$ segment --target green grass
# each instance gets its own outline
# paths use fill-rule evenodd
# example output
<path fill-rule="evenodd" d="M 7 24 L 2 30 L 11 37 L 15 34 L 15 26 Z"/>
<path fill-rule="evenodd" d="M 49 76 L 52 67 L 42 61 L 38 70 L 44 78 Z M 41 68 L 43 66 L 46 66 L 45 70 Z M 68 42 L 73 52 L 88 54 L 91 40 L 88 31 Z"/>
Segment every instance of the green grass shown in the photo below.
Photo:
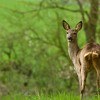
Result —
<path fill-rule="evenodd" d="M 33 96 L 35 95 L 31 96 L 33 95 L 24 96 L 26 95 L 17 94 L 4 96 L 1 97 L 0 100 L 80 100 L 79 96 L 72 93 L 71 94 L 69 93 L 70 94 L 62 93 L 58 93 L 60 94 L 47 95 L 43 94 L 37 95 Z M 83 97 L 86 99 L 84 100 L 97 100 L 97 96 L 91 97 L 93 96 L 89 97 L 85 97 L 87 96 Z"/>

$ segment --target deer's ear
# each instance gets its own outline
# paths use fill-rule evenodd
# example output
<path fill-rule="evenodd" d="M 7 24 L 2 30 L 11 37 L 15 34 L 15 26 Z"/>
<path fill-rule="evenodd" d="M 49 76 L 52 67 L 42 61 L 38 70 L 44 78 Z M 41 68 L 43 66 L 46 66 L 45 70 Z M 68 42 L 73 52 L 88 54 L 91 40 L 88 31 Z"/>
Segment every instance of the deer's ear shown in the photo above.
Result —
<path fill-rule="evenodd" d="M 78 31 L 82 28 L 82 21 L 81 21 L 76 25 L 75 29 Z"/>
<path fill-rule="evenodd" d="M 69 24 L 64 20 L 62 21 L 63 27 L 65 30 L 69 30 L 70 28 Z"/>

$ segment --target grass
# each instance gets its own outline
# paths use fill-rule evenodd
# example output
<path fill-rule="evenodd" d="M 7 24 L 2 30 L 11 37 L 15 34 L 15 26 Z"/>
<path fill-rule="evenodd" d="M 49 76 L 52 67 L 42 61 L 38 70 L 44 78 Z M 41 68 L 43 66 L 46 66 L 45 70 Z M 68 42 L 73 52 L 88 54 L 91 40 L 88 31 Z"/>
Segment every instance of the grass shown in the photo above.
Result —
<path fill-rule="evenodd" d="M 46 94 L 34 95 L 36 96 L 32 95 L 34 96 L 30 95 L 26 96 L 24 95 L 18 94 L 3 96 L 1 97 L 0 100 L 80 100 L 79 96 L 72 93 L 67 93 L 69 94 L 63 93 L 58 93 L 60 94 L 45 95 Z M 84 96 L 85 100 L 97 100 L 97 96 L 93 96 L 95 97 L 92 96 L 90 97 L 85 97 Z"/>

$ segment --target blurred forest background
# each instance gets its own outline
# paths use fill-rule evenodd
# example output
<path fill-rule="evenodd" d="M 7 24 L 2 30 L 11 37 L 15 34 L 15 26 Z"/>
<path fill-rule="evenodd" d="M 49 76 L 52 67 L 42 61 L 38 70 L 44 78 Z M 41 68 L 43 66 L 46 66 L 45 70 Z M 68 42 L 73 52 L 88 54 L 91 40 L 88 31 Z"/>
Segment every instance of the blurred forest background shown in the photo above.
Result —
<path fill-rule="evenodd" d="M 69 58 L 67 48 L 67 44 L 65 31 L 62 26 L 62 20 L 64 19 L 74 28 L 77 23 L 81 20 L 83 21 L 83 29 L 79 32 L 78 37 L 79 46 L 82 47 L 87 42 L 95 41 L 99 43 L 100 43 L 100 0 L 0 0 L 0 95 L 4 95 L 10 93 L 37 94 L 41 92 L 46 93 L 69 92 L 78 92 L 78 81 L 77 76 L 74 70 L 73 64 Z M 96 86 L 95 78 L 92 72 L 92 77 L 88 77 L 86 90 L 89 92 L 95 92 L 96 90 L 95 86 Z"/>

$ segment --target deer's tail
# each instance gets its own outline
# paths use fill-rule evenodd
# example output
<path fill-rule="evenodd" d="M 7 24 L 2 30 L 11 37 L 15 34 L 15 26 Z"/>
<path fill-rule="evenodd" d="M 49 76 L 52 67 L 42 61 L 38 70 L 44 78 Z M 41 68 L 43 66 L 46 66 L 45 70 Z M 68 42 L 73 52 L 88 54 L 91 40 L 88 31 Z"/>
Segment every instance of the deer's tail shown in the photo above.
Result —
<path fill-rule="evenodd" d="M 99 57 L 99 53 L 95 52 L 93 52 L 92 55 L 92 59 L 98 59 Z"/>
<path fill-rule="evenodd" d="M 93 52 L 89 52 L 84 55 L 84 57 L 86 60 L 90 60 L 99 59 L 100 54 L 98 52 L 94 51 Z"/>

